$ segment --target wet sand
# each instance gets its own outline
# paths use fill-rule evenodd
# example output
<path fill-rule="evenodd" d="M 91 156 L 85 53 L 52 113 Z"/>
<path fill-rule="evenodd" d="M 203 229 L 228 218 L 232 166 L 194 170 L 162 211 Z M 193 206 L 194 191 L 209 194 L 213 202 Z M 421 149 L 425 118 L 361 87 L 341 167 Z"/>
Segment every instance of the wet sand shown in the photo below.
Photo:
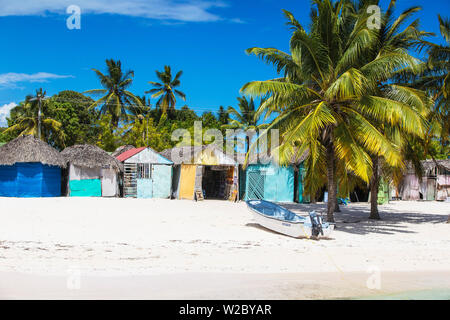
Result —
<path fill-rule="evenodd" d="M 433 273 L 425 272 L 381 273 L 380 289 L 370 289 L 366 286 L 370 275 L 366 273 L 312 273 L 290 274 L 248 274 L 187 273 L 179 274 L 146 276 L 140 275 L 125 275 L 105 276 L 81 275 L 78 280 L 72 276 L 40 275 L 1 272 L 0 277 L 0 299 L 336 299 L 358 298 L 367 299 L 395 299 L 399 297 L 403 299 L 448 299 L 450 295 L 450 273 L 441 272 Z M 439 293 L 434 295 L 432 290 Z"/>

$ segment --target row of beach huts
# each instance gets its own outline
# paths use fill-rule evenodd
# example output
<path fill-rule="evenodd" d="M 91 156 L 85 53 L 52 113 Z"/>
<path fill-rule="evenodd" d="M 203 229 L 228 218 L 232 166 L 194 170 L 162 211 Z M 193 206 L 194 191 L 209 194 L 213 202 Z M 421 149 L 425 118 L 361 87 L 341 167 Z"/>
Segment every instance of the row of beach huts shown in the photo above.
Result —
<path fill-rule="evenodd" d="M 61 196 L 80 197 L 119 197 L 142 198 L 163 198 L 196 200 L 207 199 L 238 200 L 261 199 L 277 202 L 307 202 L 310 197 L 305 197 L 303 190 L 303 156 L 286 166 L 279 166 L 266 159 L 260 162 L 253 161 L 245 168 L 235 159 L 226 154 L 220 149 L 213 145 L 181 147 L 165 150 L 159 153 L 148 147 L 136 148 L 132 146 L 123 146 L 110 154 L 96 146 L 88 145 L 75 145 L 60 152 L 44 142 L 31 135 L 23 135 L 0 147 L 0 197 L 57 197 Z M 446 200 L 450 195 L 450 160 L 431 161 L 423 162 L 426 169 L 426 177 L 419 179 L 411 171 L 405 176 L 403 189 L 390 194 L 387 186 L 380 185 L 380 198 L 387 200 L 398 198 L 405 200 Z"/>
<path fill-rule="evenodd" d="M 57 197 L 61 196 L 80 197 L 119 197 L 188 199 L 192 200 L 207 199 L 218 199 L 238 201 L 244 199 L 261 199 L 280 202 L 302 202 L 301 161 L 282 168 L 272 164 L 251 164 L 244 170 L 242 165 L 213 145 L 169 149 L 159 153 L 148 147 L 136 148 L 132 146 L 122 146 L 111 154 L 94 145 L 76 145 L 59 152 L 48 144 L 30 135 L 23 135 L 0 147 L 0 197 Z M 188 160 L 179 162 L 180 158 Z"/>

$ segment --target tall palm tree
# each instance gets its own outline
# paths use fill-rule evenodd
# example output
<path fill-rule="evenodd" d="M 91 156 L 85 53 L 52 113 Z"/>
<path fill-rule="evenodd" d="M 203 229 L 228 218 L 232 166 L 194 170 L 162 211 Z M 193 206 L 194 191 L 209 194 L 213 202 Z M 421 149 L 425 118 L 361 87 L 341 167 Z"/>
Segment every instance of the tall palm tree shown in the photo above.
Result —
<path fill-rule="evenodd" d="M 164 115 L 169 109 L 174 109 L 176 104 L 176 95 L 184 101 L 186 100 L 186 95 L 182 92 L 175 88 L 180 86 L 180 78 L 183 73 L 183 71 L 178 72 L 172 80 L 172 72 L 170 66 L 164 66 L 164 72 L 155 71 L 157 76 L 161 83 L 157 82 L 149 81 L 148 83 L 156 87 L 144 93 L 151 93 L 153 98 L 159 98 L 156 104 L 156 106 L 162 110 Z"/>
<path fill-rule="evenodd" d="M 246 96 L 242 97 L 237 97 L 239 110 L 237 110 L 233 107 L 229 105 L 227 112 L 230 115 L 235 117 L 235 119 L 229 119 L 229 123 L 221 126 L 226 129 L 241 129 L 244 131 L 253 130 L 257 130 L 267 128 L 268 124 L 259 124 L 261 116 L 257 111 L 255 107 L 254 99 L 251 97 L 249 101 Z M 250 137 L 246 134 L 246 153 L 248 153 L 250 146 Z M 265 99 L 261 99 L 260 106 L 264 104 Z"/>
<path fill-rule="evenodd" d="M 92 104 L 90 108 L 101 106 L 99 115 L 110 114 L 112 118 L 112 126 L 117 127 L 120 120 L 128 120 L 128 111 L 135 106 L 142 106 L 140 99 L 128 90 L 132 83 L 134 75 L 134 71 L 130 70 L 123 72 L 120 60 L 116 61 L 112 59 L 106 59 L 107 73 L 105 74 L 96 69 L 92 69 L 96 74 L 99 79 L 103 89 L 95 89 L 86 91 L 85 93 L 103 96 Z"/>
<path fill-rule="evenodd" d="M 379 28 L 372 30 L 367 40 L 366 46 L 370 48 L 360 60 L 360 65 L 367 64 L 382 56 L 388 57 L 392 54 L 401 54 L 410 61 L 413 57 L 409 55 L 408 51 L 414 48 L 425 37 L 431 34 L 418 29 L 419 21 L 415 20 L 404 28 L 406 21 L 422 8 L 412 7 L 405 10 L 396 18 L 394 14 L 396 0 L 391 0 L 386 11 L 382 12 Z M 426 130 L 424 121 L 429 109 L 430 101 L 424 92 L 412 89 L 407 83 L 394 81 L 401 73 L 417 73 L 420 69 L 420 61 L 417 65 L 405 65 L 395 70 L 380 74 L 376 80 L 375 85 L 369 93 L 373 102 L 372 107 L 389 111 L 395 104 L 403 106 L 403 112 L 410 126 L 415 125 L 418 129 L 416 136 L 422 137 Z M 408 130 L 404 130 L 401 122 L 394 123 L 390 122 L 384 123 L 373 117 L 371 121 L 399 148 L 403 148 L 407 139 L 410 135 Z M 380 173 L 381 165 L 379 155 L 371 153 L 371 157 L 373 170 L 369 185 L 371 193 L 371 204 L 370 219 L 380 219 L 378 211 L 378 191 L 380 180 Z M 369 5 L 379 5 L 379 0 L 361 1 L 357 8 L 359 15 L 365 16 Z M 402 151 L 403 160 L 408 153 Z M 399 170 L 403 167 L 403 163 L 401 163 Z"/>
<path fill-rule="evenodd" d="M 14 108 L 12 112 L 17 116 L 15 123 L 5 130 L 4 133 L 14 132 L 20 135 L 33 135 L 37 137 L 41 137 L 42 140 L 47 141 L 52 137 L 57 140 L 59 140 L 64 146 L 64 140 L 65 134 L 61 128 L 62 124 L 59 122 L 47 116 L 48 108 L 48 100 L 46 99 L 46 92 L 41 88 L 36 91 L 36 96 L 28 95 L 24 101 Z"/>
<path fill-rule="evenodd" d="M 365 61 L 369 49 L 366 45 L 372 34 L 367 25 L 368 15 L 356 15 L 356 9 L 352 1 L 342 0 L 334 3 L 330 0 L 313 0 L 314 6 L 311 13 L 312 24 L 308 33 L 289 11 L 283 11 L 293 31 L 290 43 L 290 54 L 273 48 L 249 48 L 247 53 L 256 55 L 277 68 L 277 72 L 282 74 L 280 78 L 263 81 L 255 81 L 245 84 L 241 90 L 247 94 L 270 97 L 262 108 L 278 115 L 268 128 L 279 128 L 282 142 L 279 149 L 280 161 L 287 163 L 292 157 L 301 155 L 308 150 L 308 156 L 305 162 L 307 190 L 312 194 L 321 187 L 322 177 L 326 175 L 329 195 L 327 214 L 327 221 L 334 221 L 334 211 L 337 206 L 337 171 L 352 174 L 369 183 L 372 169 L 371 154 L 382 156 L 389 165 L 397 166 L 401 165 L 401 156 L 397 147 L 372 122 L 373 118 L 384 123 L 399 124 L 412 135 L 421 130 L 406 119 L 418 116 L 415 112 L 411 112 L 404 104 L 388 98 L 381 100 L 373 93 L 378 81 L 389 78 L 394 71 L 402 67 L 416 65 L 417 61 L 401 49 L 378 56 L 369 62 Z M 413 98 L 412 92 L 404 92 L 405 97 Z"/>

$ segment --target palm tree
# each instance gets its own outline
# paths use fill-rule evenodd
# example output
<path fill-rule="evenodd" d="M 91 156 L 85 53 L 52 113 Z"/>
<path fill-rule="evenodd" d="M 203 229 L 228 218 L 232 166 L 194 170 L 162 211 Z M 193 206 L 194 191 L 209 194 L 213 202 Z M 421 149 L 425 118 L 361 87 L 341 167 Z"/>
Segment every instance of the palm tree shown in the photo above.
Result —
<path fill-rule="evenodd" d="M 129 110 L 132 116 L 140 122 L 141 122 L 150 114 L 151 108 L 150 99 L 147 99 L 146 96 L 141 96 L 143 97 L 138 97 L 141 102 L 141 105 L 133 105 Z"/>
<path fill-rule="evenodd" d="M 148 141 L 147 136 L 148 139 L 148 130 L 150 114 L 151 108 L 150 99 L 147 99 L 145 95 L 141 97 L 139 97 L 140 102 L 141 100 L 142 105 L 133 105 L 129 110 L 134 119 L 134 124 L 130 127 L 135 128 L 135 124 L 137 123 L 141 126 L 146 120 L 146 130 L 142 130 L 142 141 Z"/>
<path fill-rule="evenodd" d="M 367 39 L 366 46 L 370 48 L 361 60 L 361 65 L 369 63 L 382 56 L 388 57 L 392 54 L 402 54 L 407 61 L 414 58 L 407 52 L 416 46 L 423 37 L 431 35 L 429 33 L 418 30 L 419 21 L 415 20 L 405 28 L 401 28 L 410 17 L 421 9 L 420 7 L 412 7 L 405 10 L 395 19 L 394 12 L 396 0 L 391 0 L 387 10 L 382 15 L 379 28 L 372 31 Z M 416 73 L 421 69 L 417 66 L 405 65 L 397 70 L 381 73 L 376 81 L 376 86 L 370 91 L 373 108 L 384 108 L 386 112 L 399 105 L 403 107 L 402 112 L 407 119 L 409 126 L 417 126 L 418 130 L 416 136 L 422 137 L 426 130 L 424 121 L 428 111 L 430 102 L 423 91 L 414 90 L 402 82 L 394 82 L 398 75 L 406 72 Z M 380 179 L 380 170 L 382 165 L 378 154 L 371 154 L 372 166 L 372 176 L 369 183 L 371 194 L 371 209 L 369 219 L 380 219 L 378 211 L 378 191 Z M 404 130 L 401 122 L 394 123 L 390 122 L 384 123 L 373 117 L 372 122 L 400 148 L 404 147 L 406 141 L 410 135 L 408 130 Z M 366 14 L 368 5 L 379 5 L 379 0 L 368 2 L 360 1 L 358 11 L 361 16 Z M 404 159 L 408 152 L 400 152 Z"/>
<path fill-rule="evenodd" d="M 424 143 L 426 152 L 430 151 L 428 147 L 432 139 L 436 136 L 440 138 L 442 146 L 447 146 L 450 133 L 450 78 L 449 74 L 450 68 L 450 19 L 441 17 L 439 14 L 438 19 L 440 28 L 440 32 L 444 40 L 444 44 L 437 44 L 422 40 L 420 49 L 426 48 L 428 59 L 423 65 L 423 71 L 419 74 L 408 74 L 406 79 L 412 82 L 412 87 L 424 90 L 434 99 L 435 103 L 434 108 L 430 114 L 429 120 L 431 124 Z"/>
<path fill-rule="evenodd" d="M 40 138 L 45 141 L 48 141 L 51 136 L 58 140 L 64 145 L 64 140 L 65 134 L 61 128 L 62 124 L 59 122 L 46 116 L 48 109 L 48 101 L 46 98 L 46 92 L 41 88 L 36 91 L 36 96 L 28 95 L 24 101 L 14 108 L 12 112 L 17 116 L 14 124 L 5 130 L 4 133 L 14 132 L 18 132 L 19 135 L 33 135 Z"/>
<path fill-rule="evenodd" d="M 152 98 L 156 98 L 160 97 L 156 104 L 157 108 L 161 108 L 164 114 L 170 109 L 174 109 L 176 104 L 176 95 L 185 101 L 187 96 L 182 92 L 174 88 L 180 86 L 180 82 L 179 78 L 182 76 L 183 70 L 178 72 L 172 80 L 172 74 L 170 66 L 164 66 L 164 72 L 155 71 L 156 75 L 161 82 L 162 83 L 150 81 L 148 83 L 154 86 L 156 88 L 146 91 L 145 93 L 152 93 Z"/>
<path fill-rule="evenodd" d="M 245 96 L 243 97 L 237 97 L 239 110 L 237 110 L 233 107 L 229 106 L 227 112 L 230 115 L 234 116 L 236 119 L 229 119 L 229 123 L 221 126 L 226 129 L 242 129 L 243 131 L 264 129 L 269 125 L 265 124 L 259 124 L 261 116 L 260 115 L 255 107 L 254 99 L 251 97 L 249 101 Z M 250 138 L 247 133 L 246 138 L 246 153 L 248 153 L 250 146 Z M 264 104 L 265 99 L 261 99 L 260 106 Z"/>
<path fill-rule="evenodd" d="M 283 74 L 280 78 L 263 81 L 254 81 L 243 85 L 242 92 L 257 96 L 270 96 L 262 108 L 278 115 L 268 128 L 279 128 L 283 144 L 279 146 L 280 161 L 286 163 L 294 156 L 299 156 L 308 150 L 308 156 L 305 162 L 306 172 L 306 186 L 312 195 L 322 186 L 322 177 L 326 175 L 329 195 L 327 214 L 327 221 L 334 221 L 334 211 L 337 206 L 337 172 L 346 175 L 350 173 L 368 183 L 370 180 L 372 168 L 371 154 L 382 156 L 389 165 L 397 166 L 401 165 L 401 156 L 397 147 L 372 122 L 374 118 L 380 122 L 400 125 L 413 135 L 421 130 L 405 119 L 418 115 L 411 115 L 405 105 L 389 98 L 380 99 L 374 93 L 378 81 L 386 79 L 399 68 L 417 65 L 417 60 L 407 55 L 402 48 L 386 54 L 380 55 L 370 61 L 366 61 L 369 49 L 366 45 L 372 34 L 367 25 L 368 14 L 356 16 L 356 9 L 351 1 L 343 0 L 333 3 L 329 0 L 314 0 L 315 7 L 311 13 L 312 24 L 308 33 L 289 11 L 283 11 L 293 31 L 289 54 L 273 48 L 249 48 L 247 53 L 256 55 L 277 68 L 277 72 Z M 412 99 L 412 92 L 402 92 L 404 96 Z"/>
<path fill-rule="evenodd" d="M 112 118 L 112 126 L 117 127 L 120 120 L 128 120 L 128 111 L 135 106 L 142 106 L 140 99 L 128 90 L 132 83 L 134 75 L 134 71 L 130 70 L 125 72 L 122 71 L 121 62 L 112 59 L 106 60 L 107 69 L 107 73 L 106 75 L 96 69 L 92 69 L 96 74 L 99 79 L 103 89 L 95 89 L 84 92 L 90 94 L 104 95 L 92 104 L 90 108 L 101 106 L 100 111 L 100 115 L 110 114 Z"/>
<path fill-rule="evenodd" d="M 228 124 L 229 120 L 229 114 L 222 105 L 221 107 L 220 105 L 218 115 L 218 120 L 221 126 L 222 125 Z"/>

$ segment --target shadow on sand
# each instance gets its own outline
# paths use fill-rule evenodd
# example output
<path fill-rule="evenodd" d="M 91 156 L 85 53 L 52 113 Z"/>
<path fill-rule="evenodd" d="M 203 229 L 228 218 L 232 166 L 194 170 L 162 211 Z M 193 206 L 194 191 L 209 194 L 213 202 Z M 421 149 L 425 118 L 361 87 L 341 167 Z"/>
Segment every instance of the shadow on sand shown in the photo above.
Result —
<path fill-rule="evenodd" d="M 393 207 L 381 206 L 378 207 L 382 220 L 372 220 L 368 219 L 370 211 L 370 206 L 366 203 L 352 203 L 348 206 L 340 205 L 341 212 L 335 212 L 336 230 L 356 234 L 361 234 L 376 233 L 388 235 L 398 233 L 415 233 L 412 231 L 408 230 L 404 223 L 411 223 L 415 224 L 426 223 L 438 224 L 447 222 L 447 215 L 431 214 L 426 214 L 415 211 L 413 207 L 407 212 L 395 210 Z M 288 203 L 290 204 L 283 203 L 282 206 L 300 215 L 306 216 L 311 211 L 316 211 L 326 218 L 326 203 L 308 204 Z"/>

